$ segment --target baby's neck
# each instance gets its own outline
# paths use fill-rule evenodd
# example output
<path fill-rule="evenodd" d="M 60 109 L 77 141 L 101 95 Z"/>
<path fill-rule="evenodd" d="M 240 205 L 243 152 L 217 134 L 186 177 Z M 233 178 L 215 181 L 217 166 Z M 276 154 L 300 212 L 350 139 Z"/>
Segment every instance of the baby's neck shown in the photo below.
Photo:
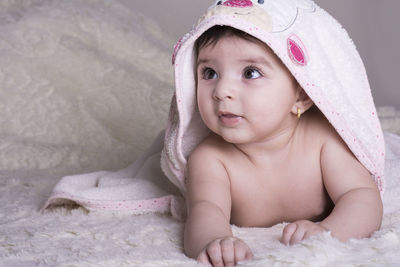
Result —
<path fill-rule="evenodd" d="M 269 160 L 273 159 L 278 160 L 283 158 L 289 154 L 290 152 L 291 145 L 298 129 L 299 123 L 300 122 L 296 122 L 274 135 L 257 142 L 248 143 L 244 144 L 234 144 L 236 148 L 244 154 L 249 160 L 255 164 L 259 162 L 265 162 L 265 160 Z"/>

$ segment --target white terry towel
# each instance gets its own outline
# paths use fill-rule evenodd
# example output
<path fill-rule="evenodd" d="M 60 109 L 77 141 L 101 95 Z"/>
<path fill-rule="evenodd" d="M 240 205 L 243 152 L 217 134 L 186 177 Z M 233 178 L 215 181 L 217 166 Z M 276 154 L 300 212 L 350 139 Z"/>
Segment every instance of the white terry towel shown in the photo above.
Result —
<path fill-rule="evenodd" d="M 163 145 L 164 132 L 161 132 L 147 151 L 134 163 L 126 168 L 115 172 L 103 171 L 63 177 L 54 188 L 51 195 L 43 206 L 42 211 L 49 207 L 63 205 L 71 201 L 89 210 L 109 211 L 129 213 L 137 215 L 151 212 L 170 213 L 176 218 L 180 219 L 184 217 L 185 210 L 183 200 L 178 191 L 168 180 L 162 172 L 160 165 L 160 155 Z"/>

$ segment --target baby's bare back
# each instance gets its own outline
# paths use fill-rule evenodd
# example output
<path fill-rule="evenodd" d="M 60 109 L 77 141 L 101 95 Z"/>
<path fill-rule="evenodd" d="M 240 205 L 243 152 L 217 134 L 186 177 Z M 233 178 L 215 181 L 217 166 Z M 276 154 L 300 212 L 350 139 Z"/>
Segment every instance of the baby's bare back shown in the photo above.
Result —
<path fill-rule="evenodd" d="M 334 131 L 328 123 L 317 112 L 303 117 L 289 143 L 283 150 L 262 154 L 256 157 L 250 158 L 234 145 L 226 143 L 219 147 L 222 153 L 220 158 L 228 173 L 231 191 L 231 223 L 241 226 L 254 227 L 262 227 L 271 226 L 280 222 L 289 222 L 304 219 L 315 221 L 322 219 L 329 214 L 333 206 L 324 187 L 320 163 L 321 148 L 326 140 Z M 209 136 L 210 142 L 224 142 L 217 136 Z"/>

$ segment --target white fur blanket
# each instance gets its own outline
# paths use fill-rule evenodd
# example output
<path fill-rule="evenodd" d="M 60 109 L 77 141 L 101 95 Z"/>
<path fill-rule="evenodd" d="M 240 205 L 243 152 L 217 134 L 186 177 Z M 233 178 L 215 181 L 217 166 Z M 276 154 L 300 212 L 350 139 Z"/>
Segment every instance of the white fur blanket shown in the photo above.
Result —
<path fill-rule="evenodd" d="M 133 216 L 122 214 L 87 212 L 79 207 L 59 208 L 44 214 L 38 211 L 62 175 L 105 169 L 110 170 L 119 169 L 134 161 L 152 141 L 165 124 L 173 84 L 170 62 L 170 54 L 174 41 L 149 19 L 120 5 L 118 1 L 94 0 L 41 0 L 9 1 L 0 1 L 0 245 L 0 266 L 197 266 L 196 262 L 183 254 L 183 224 L 166 215 L 152 215 Z M 278 239 L 284 225 L 280 224 L 270 228 L 243 228 L 233 227 L 235 234 L 247 241 L 255 255 L 255 260 L 242 266 L 399 266 L 400 259 L 400 178 L 388 181 L 385 197 L 385 212 L 382 229 L 371 238 L 340 243 L 327 235 L 318 236 L 293 247 L 283 246 Z M 378 109 L 384 130 L 400 134 L 400 111 L 388 106 Z M 388 154 L 386 170 L 392 177 L 400 174 L 391 173 L 400 163 L 399 146 Z M 400 142 L 393 136 L 386 139 L 396 144 Z"/>

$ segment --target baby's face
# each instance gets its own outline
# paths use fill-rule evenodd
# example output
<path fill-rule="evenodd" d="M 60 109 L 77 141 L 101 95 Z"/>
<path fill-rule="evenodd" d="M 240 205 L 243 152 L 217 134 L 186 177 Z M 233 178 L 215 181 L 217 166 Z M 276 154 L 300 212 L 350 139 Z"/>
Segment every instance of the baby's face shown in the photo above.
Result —
<path fill-rule="evenodd" d="M 296 117 L 292 111 L 297 98 L 298 85 L 290 73 L 269 47 L 258 41 L 250 41 L 234 36 L 228 36 L 221 39 L 214 45 L 209 45 L 200 49 L 197 61 L 197 100 L 200 113 L 203 121 L 209 129 L 231 143 L 242 144 L 263 141 L 278 135 L 295 123 Z"/>

